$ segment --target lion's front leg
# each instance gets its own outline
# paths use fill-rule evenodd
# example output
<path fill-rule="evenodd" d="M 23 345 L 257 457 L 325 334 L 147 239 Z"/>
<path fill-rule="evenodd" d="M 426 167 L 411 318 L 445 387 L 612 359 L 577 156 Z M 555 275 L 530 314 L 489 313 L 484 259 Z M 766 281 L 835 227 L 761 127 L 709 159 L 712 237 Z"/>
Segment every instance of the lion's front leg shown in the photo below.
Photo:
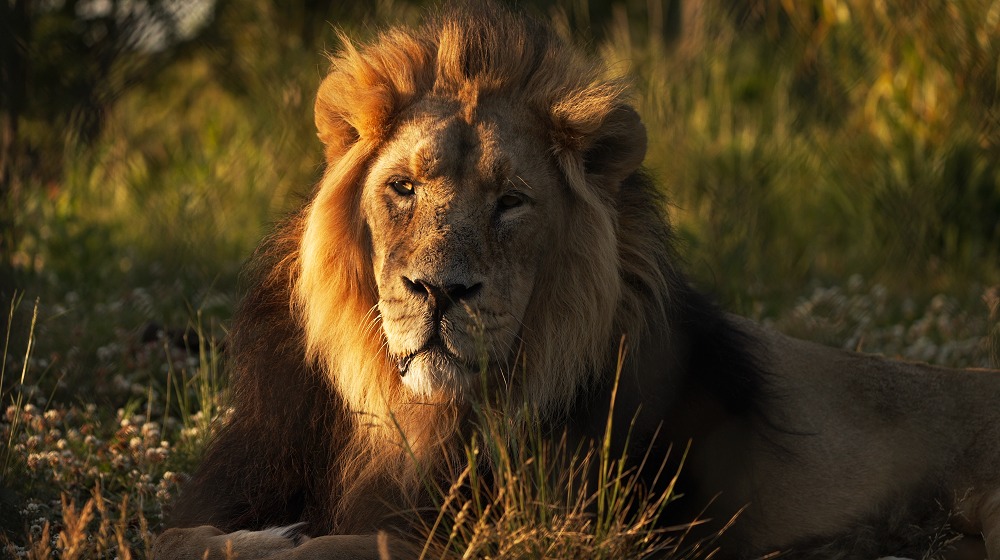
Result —
<path fill-rule="evenodd" d="M 193 528 L 169 529 L 158 537 L 153 548 L 153 557 L 158 560 L 225 560 L 238 558 L 244 560 L 291 558 L 290 554 L 296 545 L 296 536 L 302 524 L 257 531 L 238 531 L 231 533 L 225 533 L 212 526 L 202 526 Z"/>
<path fill-rule="evenodd" d="M 296 547 L 297 535 L 302 523 L 290 526 L 257 531 L 238 531 L 231 533 L 224 533 L 215 527 L 207 526 L 185 529 L 169 529 L 160 536 L 154 545 L 154 559 L 159 560 L 323 560 L 379 560 L 408 558 L 415 557 L 417 552 L 414 546 L 384 532 L 367 535 L 330 535 L 304 540 Z"/>

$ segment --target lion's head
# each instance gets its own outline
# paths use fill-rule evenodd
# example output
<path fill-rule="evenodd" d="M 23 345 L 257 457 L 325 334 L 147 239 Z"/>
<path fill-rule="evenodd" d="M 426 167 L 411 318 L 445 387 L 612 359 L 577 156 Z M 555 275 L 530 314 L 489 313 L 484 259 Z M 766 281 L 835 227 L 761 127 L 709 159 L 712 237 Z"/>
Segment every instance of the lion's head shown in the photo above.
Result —
<path fill-rule="evenodd" d="M 625 246 L 617 201 L 623 181 L 640 167 L 645 151 L 646 134 L 636 112 L 627 104 L 625 81 L 608 77 L 605 67 L 580 57 L 542 25 L 487 4 L 471 9 L 454 8 L 418 30 L 392 29 L 367 46 L 355 47 L 346 39 L 318 93 L 315 117 L 328 168 L 306 215 L 294 296 L 304 328 L 308 355 L 322 364 L 349 408 L 383 418 L 409 403 L 462 403 L 481 378 L 549 412 L 564 407 L 605 364 L 622 334 L 641 328 L 641 319 L 620 312 L 630 295 L 622 271 L 635 268 L 636 252 Z M 632 275 L 647 283 L 646 294 L 662 294 L 663 276 L 651 264 L 648 271 Z"/>

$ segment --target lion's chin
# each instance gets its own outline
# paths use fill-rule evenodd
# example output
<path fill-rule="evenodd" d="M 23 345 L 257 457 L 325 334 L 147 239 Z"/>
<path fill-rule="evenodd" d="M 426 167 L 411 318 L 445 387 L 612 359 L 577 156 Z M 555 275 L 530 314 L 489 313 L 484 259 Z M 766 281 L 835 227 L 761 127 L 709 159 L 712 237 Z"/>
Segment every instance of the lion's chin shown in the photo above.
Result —
<path fill-rule="evenodd" d="M 418 352 L 400 361 L 399 365 L 402 382 L 416 396 L 428 398 L 434 396 L 438 397 L 444 395 L 459 399 L 464 398 L 470 388 L 472 377 L 467 367 L 458 359 L 440 348 L 430 348 Z"/>

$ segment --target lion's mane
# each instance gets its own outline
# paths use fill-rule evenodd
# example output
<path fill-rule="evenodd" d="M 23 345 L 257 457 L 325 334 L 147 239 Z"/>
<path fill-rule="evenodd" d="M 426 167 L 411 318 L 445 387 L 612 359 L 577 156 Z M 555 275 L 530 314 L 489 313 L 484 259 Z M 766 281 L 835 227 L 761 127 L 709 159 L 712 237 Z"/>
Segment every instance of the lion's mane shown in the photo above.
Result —
<path fill-rule="evenodd" d="M 536 284 L 523 329 L 516 393 L 550 419 L 564 415 L 583 393 L 607 383 L 622 335 L 634 346 L 653 325 L 666 325 L 670 297 L 690 290 L 677 271 L 662 201 L 649 180 L 638 169 L 646 148 L 624 138 L 640 124 L 627 104 L 628 85 L 601 64 L 581 57 L 545 25 L 487 3 L 473 8 L 449 7 L 417 30 L 394 27 L 367 45 L 356 46 L 346 39 L 319 91 L 314 118 L 325 149 L 326 171 L 312 198 L 259 248 L 249 267 L 252 284 L 234 321 L 230 344 L 234 414 L 212 445 L 171 518 L 187 526 L 208 522 L 226 531 L 308 520 L 310 533 L 363 532 L 377 526 L 384 515 L 420 499 L 419 469 L 447 462 L 465 417 L 463 407 L 449 401 L 410 403 L 396 366 L 386 354 L 376 308 L 377 297 L 366 226 L 359 213 L 360 190 L 369 163 L 392 132 L 397 114 L 428 94 L 455 97 L 474 112 L 476 98 L 499 95 L 532 112 L 551 139 L 551 153 L 572 196 L 572 225 L 553 243 L 559 248 Z M 614 169 L 629 169 L 628 177 L 616 175 Z"/>

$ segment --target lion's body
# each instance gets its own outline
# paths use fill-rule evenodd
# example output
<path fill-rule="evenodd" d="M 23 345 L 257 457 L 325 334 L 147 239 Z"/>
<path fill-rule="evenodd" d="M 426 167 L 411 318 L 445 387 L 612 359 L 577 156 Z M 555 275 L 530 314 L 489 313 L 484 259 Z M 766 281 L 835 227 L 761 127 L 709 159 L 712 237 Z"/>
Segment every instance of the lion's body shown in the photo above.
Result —
<path fill-rule="evenodd" d="M 762 341 L 771 359 L 765 363 L 773 393 L 773 428 L 730 419 L 716 425 L 704 436 L 687 467 L 696 481 L 699 497 L 720 493 L 714 511 L 720 513 L 751 504 L 727 537 L 737 551 L 795 550 L 793 557 L 824 558 L 871 558 L 891 554 L 921 559 L 933 548 L 934 538 L 945 539 L 957 533 L 987 536 L 992 559 L 1000 552 L 1000 513 L 996 508 L 1000 486 L 1000 424 L 995 420 L 996 397 L 1000 392 L 1000 375 L 994 371 L 963 371 L 890 361 L 796 340 L 733 318 L 737 325 Z"/>
<path fill-rule="evenodd" d="M 380 546 L 405 557 L 406 540 L 377 538 L 380 528 L 406 529 L 397 512 L 427 505 L 421 472 L 446 480 L 459 455 L 471 402 L 501 393 L 581 441 L 602 435 L 622 336 L 628 347 L 615 408 L 618 444 L 628 441 L 654 462 L 665 459 L 670 444 L 692 443 L 682 478 L 685 496 L 668 509 L 687 522 L 708 506 L 714 531 L 747 505 L 721 541 L 725 558 L 794 550 L 801 557 L 862 559 L 890 553 L 918 553 L 945 524 L 970 534 L 985 532 L 993 558 L 1000 558 L 1000 416 L 991 404 L 1000 391 L 998 372 L 959 372 L 846 353 L 791 339 L 720 312 L 689 286 L 679 270 L 657 188 L 639 169 L 645 152 L 645 130 L 626 100 L 625 86 L 557 40 L 548 28 L 486 4 L 478 12 L 455 9 L 416 32 L 395 28 L 361 51 L 348 45 L 319 90 L 315 120 L 326 148 L 327 172 L 310 202 L 262 246 L 255 259 L 255 281 L 236 318 L 230 344 L 234 411 L 175 508 L 175 527 L 213 526 L 219 529 L 171 529 L 158 541 L 159 558 L 184 558 L 187 550 L 218 548 L 229 532 L 307 522 L 312 541 L 272 553 L 254 549 L 253 533 L 238 534 L 239 556 L 285 558 L 377 557 Z M 260 534 L 265 547 L 280 546 L 273 531 Z"/>

